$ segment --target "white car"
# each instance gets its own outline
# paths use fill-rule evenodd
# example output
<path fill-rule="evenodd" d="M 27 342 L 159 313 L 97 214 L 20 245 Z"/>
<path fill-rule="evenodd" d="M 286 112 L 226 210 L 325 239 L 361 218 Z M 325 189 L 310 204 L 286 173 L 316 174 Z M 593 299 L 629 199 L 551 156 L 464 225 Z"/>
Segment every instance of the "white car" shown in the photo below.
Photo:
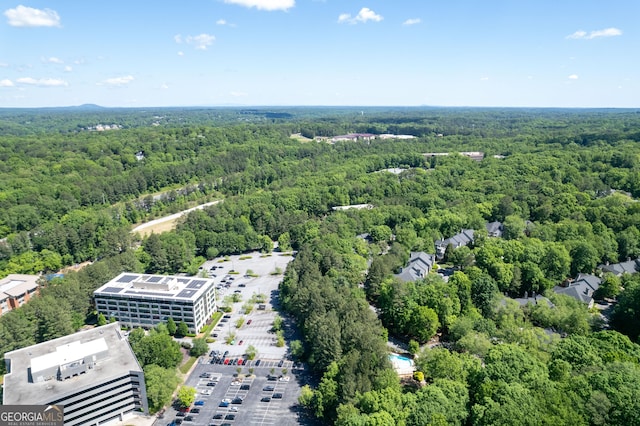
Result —
<path fill-rule="evenodd" d="M 287 382 L 291 379 L 290 378 L 289 376 L 283 376 L 278 379 L 278 380 L 283 382 Z"/>
<path fill-rule="evenodd" d="M 238 407 L 233 406 L 233 407 L 230 408 L 230 411 L 233 412 L 238 412 Z"/>
<path fill-rule="evenodd" d="M 231 399 L 225 398 L 227 399 L 223 399 L 222 402 L 225 403 L 231 403 Z"/>
<path fill-rule="evenodd" d="M 210 395 L 212 394 L 212 390 L 210 389 L 205 389 L 200 392 L 203 395 Z"/>

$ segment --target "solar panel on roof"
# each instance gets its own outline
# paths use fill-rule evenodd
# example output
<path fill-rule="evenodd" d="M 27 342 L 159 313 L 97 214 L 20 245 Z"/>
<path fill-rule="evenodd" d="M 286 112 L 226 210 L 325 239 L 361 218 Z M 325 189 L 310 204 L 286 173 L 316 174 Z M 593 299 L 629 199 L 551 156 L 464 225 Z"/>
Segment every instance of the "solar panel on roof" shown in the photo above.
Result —
<path fill-rule="evenodd" d="M 200 289 L 205 283 L 206 285 L 206 281 L 200 280 L 194 280 L 186 286 L 188 287 L 186 288 L 195 289 Z"/>
<path fill-rule="evenodd" d="M 135 279 L 136 279 L 136 276 L 132 275 L 123 275 L 123 276 L 119 278 L 118 282 L 127 283 L 129 283 Z"/>
<path fill-rule="evenodd" d="M 194 290 L 185 289 L 176 295 L 176 297 L 181 298 L 190 298 L 197 292 Z"/>
<path fill-rule="evenodd" d="M 153 276 L 149 278 L 148 278 L 147 282 L 154 283 L 160 282 L 163 278 L 164 277 L 158 276 Z"/>
<path fill-rule="evenodd" d="M 103 289 L 102 292 L 107 293 L 117 293 L 123 290 L 122 288 L 118 287 L 107 287 Z"/>
<path fill-rule="evenodd" d="M 190 280 L 191 279 L 179 278 L 178 277 L 177 281 L 183 284 L 185 284 L 189 282 Z"/>

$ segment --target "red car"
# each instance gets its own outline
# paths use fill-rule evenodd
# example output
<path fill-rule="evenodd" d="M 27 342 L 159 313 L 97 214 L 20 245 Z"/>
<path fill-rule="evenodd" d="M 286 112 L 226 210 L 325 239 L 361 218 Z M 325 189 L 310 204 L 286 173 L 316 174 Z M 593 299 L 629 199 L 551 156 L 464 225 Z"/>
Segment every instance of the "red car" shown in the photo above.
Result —
<path fill-rule="evenodd" d="M 238 365 L 243 365 L 244 361 L 243 359 L 239 359 L 238 361 Z"/>
<path fill-rule="evenodd" d="M 247 322 L 247 325 L 250 325 L 252 321 L 250 318 Z"/>
<path fill-rule="evenodd" d="M 242 345 L 243 344 L 243 340 L 240 340 L 238 344 L 238 345 Z"/>
<path fill-rule="evenodd" d="M 229 363 L 229 359 L 225 359 L 224 361 L 224 365 L 228 365 Z"/>

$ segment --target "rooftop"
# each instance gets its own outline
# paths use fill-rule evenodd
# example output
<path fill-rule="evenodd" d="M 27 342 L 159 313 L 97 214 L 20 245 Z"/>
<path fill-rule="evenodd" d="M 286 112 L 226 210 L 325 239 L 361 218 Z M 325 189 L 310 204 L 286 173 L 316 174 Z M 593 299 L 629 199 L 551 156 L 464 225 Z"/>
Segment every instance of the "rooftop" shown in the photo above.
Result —
<path fill-rule="evenodd" d="M 38 286 L 37 280 L 40 278 L 36 275 L 11 274 L 1 280 L 0 281 L 0 293 L 4 293 L 9 296 L 15 298 L 19 297 L 28 292 L 35 290 Z"/>
<path fill-rule="evenodd" d="M 126 272 L 119 275 L 95 291 L 94 295 L 116 295 L 123 298 L 132 297 L 153 300 L 164 299 L 162 300 L 172 299 L 196 301 L 201 295 L 214 285 L 214 280 L 205 278 L 140 274 Z"/>
<path fill-rule="evenodd" d="M 76 333 L 53 340 L 6 353 L 5 357 L 9 373 L 4 376 L 4 404 L 44 404 L 88 386 L 93 386 L 120 376 L 130 371 L 142 371 L 127 341 L 121 333 L 119 323 L 115 322 L 107 325 Z M 58 366 L 68 366 L 75 361 L 79 361 L 100 352 L 106 356 L 96 360 L 96 365 L 85 373 L 63 380 L 53 380 L 35 381 L 31 379 L 34 373 Z"/>

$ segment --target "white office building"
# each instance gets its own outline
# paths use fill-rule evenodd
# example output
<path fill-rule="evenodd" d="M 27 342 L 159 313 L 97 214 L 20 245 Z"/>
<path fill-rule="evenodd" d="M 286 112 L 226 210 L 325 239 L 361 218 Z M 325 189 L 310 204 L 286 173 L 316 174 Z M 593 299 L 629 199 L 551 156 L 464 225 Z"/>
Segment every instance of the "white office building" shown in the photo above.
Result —
<path fill-rule="evenodd" d="M 80 332 L 28 347 L 5 353 L 5 361 L 8 373 L 4 377 L 3 405 L 64 405 L 64 425 L 96 425 L 125 419 L 133 413 L 149 413 L 143 371 L 120 329 L 120 324 L 113 323 L 104 326 Z"/>
<path fill-rule="evenodd" d="M 97 310 L 108 319 L 115 319 L 125 326 L 151 328 L 160 323 L 165 323 L 171 317 L 177 323 L 184 321 L 192 333 L 196 333 L 203 328 L 216 310 L 216 306 L 214 280 L 210 279 L 191 277 L 138 274 L 125 272 L 121 274 L 98 289 L 93 293 Z"/>

